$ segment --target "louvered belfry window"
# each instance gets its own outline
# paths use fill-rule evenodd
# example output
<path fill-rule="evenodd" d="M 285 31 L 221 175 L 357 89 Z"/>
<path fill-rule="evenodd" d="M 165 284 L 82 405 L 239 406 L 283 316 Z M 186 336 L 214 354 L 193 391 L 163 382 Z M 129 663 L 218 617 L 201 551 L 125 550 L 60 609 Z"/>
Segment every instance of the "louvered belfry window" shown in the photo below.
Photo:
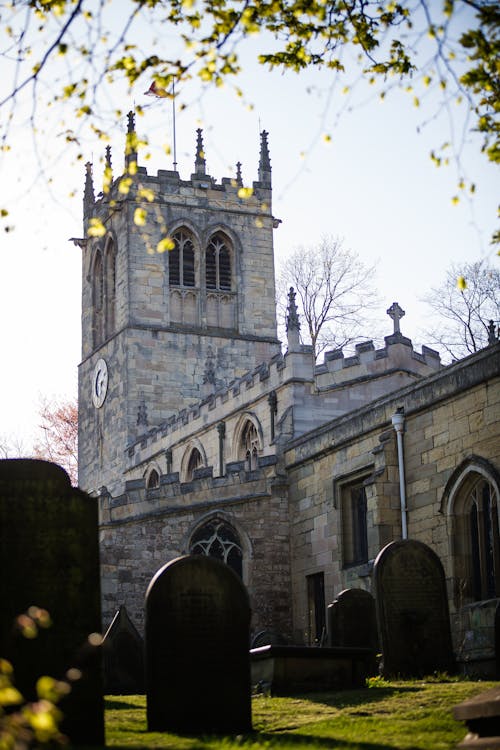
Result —
<path fill-rule="evenodd" d="M 171 286 L 195 287 L 195 256 L 193 243 L 190 236 L 184 230 L 180 230 L 173 235 L 175 246 L 168 254 L 169 260 L 169 282 Z"/>
<path fill-rule="evenodd" d="M 206 288 L 212 290 L 231 291 L 231 256 L 229 248 L 224 238 L 220 235 L 215 235 L 209 242 L 206 253 Z"/>

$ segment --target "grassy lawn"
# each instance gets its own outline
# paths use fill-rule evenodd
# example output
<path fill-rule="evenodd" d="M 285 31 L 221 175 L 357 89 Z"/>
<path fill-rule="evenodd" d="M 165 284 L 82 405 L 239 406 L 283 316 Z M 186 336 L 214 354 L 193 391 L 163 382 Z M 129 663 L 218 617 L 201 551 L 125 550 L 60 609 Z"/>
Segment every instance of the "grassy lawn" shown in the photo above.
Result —
<path fill-rule="evenodd" d="M 402 681 L 386 682 L 370 689 L 311 694 L 289 698 L 256 696 L 252 699 L 253 733 L 237 736 L 191 736 L 146 732 L 145 696 L 108 696 L 106 700 L 106 732 L 107 746 L 117 748 L 173 748 L 177 750 L 211 750 L 215 748 L 255 750 L 262 748 L 282 750 L 320 750 L 328 748 L 343 750 L 447 750 L 453 748 L 466 734 L 465 725 L 455 721 L 452 715 L 453 705 L 492 687 L 497 683 L 465 681 Z"/>

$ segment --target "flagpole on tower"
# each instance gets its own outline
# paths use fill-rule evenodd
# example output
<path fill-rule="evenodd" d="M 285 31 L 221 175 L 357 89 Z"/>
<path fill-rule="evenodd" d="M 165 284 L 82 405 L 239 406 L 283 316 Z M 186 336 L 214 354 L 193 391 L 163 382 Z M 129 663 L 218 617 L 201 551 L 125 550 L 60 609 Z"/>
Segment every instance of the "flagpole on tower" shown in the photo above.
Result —
<path fill-rule="evenodd" d="M 175 77 L 172 75 L 172 105 L 173 127 L 173 163 L 174 171 L 177 171 L 176 144 L 176 123 L 175 100 Z M 168 98 L 169 95 L 166 89 L 157 84 L 156 80 L 153 80 L 148 90 L 143 93 L 147 96 L 153 96 L 156 98 Z M 135 102 L 134 107 L 135 109 Z"/>
<path fill-rule="evenodd" d="M 174 171 L 177 171 L 176 148 L 176 123 L 175 100 L 175 76 L 172 81 L 172 100 L 173 122 L 173 163 Z"/>

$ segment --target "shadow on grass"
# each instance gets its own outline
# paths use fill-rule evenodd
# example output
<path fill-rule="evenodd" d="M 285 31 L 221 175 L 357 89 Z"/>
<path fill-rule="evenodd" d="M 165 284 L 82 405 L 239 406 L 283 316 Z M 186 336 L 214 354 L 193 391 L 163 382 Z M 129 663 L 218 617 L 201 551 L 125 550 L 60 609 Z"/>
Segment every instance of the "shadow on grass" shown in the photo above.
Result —
<path fill-rule="evenodd" d="M 325 737 L 310 734 L 307 725 L 302 728 L 285 723 L 285 726 L 272 729 L 266 728 L 238 735 L 230 734 L 199 734 L 174 732 L 150 732 L 143 726 L 126 729 L 130 740 L 125 744 L 117 737 L 117 744 L 111 743 L 107 746 L 113 750 L 213 750 L 214 747 L 229 750 L 240 747 L 247 750 L 288 748 L 318 750 L 334 749 L 351 750 L 395 750 L 394 745 L 375 741 L 370 742 L 356 741 L 335 736 Z M 361 715 L 369 716 L 370 712 L 362 711 L 363 707 L 385 700 L 391 696 L 418 692 L 418 687 L 398 686 L 354 690 L 311 693 L 296 695 L 292 697 L 338 709 L 359 707 Z M 120 710 L 145 711 L 145 706 L 138 703 L 137 696 L 129 700 L 126 696 L 114 696 L 106 699 L 106 709 Z M 414 745 L 406 750 L 421 750 L 421 746 Z M 331 718 L 333 734 L 335 720 Z M 319 714 L 318 721 L 322 721 L 324 717 Z"/>
<path fill-rule="evenodd" d="M 228 748 L 236 747 L 245 749 L 268 748 L 298 748 L 307 748 L 317 750 L 322 750 L 340 748 L 347 750 L 395 750 L 394 744 L 388 744 L 377 742 L 363 742 L 331 737 L 320 737 L 304 733 L 284 734 L 278 735 L 267 732 L 254 732 L 236 736 L 232 735 L 197 735 L 177 734 L 165 737 L 165 742 L 155 742 L 140 741 L 124 745 L 112 745 L 113 750 L 151 750 L 152 746 L 156 750 L 172 750 L 182 746 L 182 740 L 191 739 L 195 744 L 189 745 L 189 750 L 208 750 L 215 747 Z M 410 746 L 406 750 L 421 750 L 421 746 Z"/>
<path fill-rule="evenodd" d="M 419 692 L 419 687 L 403 686 L 396 687 L 387 687 L 365 688 L 354 690 L 343 690 L 327 692 L 315 692 L 302 693 L 291 696 L 284 696 L 307 700 L 311 702 L 337 708 L 343 708 L 369 704 L 384 700 L 394 695 L 398 695 Z"/>
<path fill-rule="evenodd" d="M 121 696 L 118 698 L 111 698 L 105 697 L 105 710 L 134 709 L 143 709 L 143 706 L 132 700 L 128 701 L 127 696 Z"/>

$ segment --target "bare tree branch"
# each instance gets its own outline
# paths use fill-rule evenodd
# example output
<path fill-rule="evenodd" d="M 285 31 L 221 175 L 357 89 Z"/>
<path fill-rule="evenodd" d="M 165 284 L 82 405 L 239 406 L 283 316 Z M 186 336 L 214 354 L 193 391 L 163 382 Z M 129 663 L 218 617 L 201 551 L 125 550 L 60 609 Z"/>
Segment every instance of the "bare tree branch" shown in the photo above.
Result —
<path fill-rule="evenodd" d="M 372 284 L 376 266 L 366 267 L 356 254 L 344 248 L 342 242 L 337 238 L 326 236 L 315 246 L 298 248 L 282 263 L 277 282 L 280 329 L 284 324 L 288 288 L 294 287 L 297 297 L 299 315 L 307 330 L 303 342 L 312 344 L 316 359 L 327 348 L 341 348 L 367 336 L 362 335 L 362 325 L 366 323 L 366 313 L 376 306 L 378 298 Z"/>
<path fill-rule="evenodd" d="M 498 326 L 500 319 L 500 271 L 489 265 L 485 259 L 461 266 L 455 265 L 448 270 L 444 281 L 440 286 L 432 288 L 423 299 L 434 313 L 434 324 L 424 332 L 430 343 L 455 360 L 479 350 L 488 344 L 488 330 L 490 319 Z M 466 287 L 461 289 L 458 279 L 465 279 Z"/>

